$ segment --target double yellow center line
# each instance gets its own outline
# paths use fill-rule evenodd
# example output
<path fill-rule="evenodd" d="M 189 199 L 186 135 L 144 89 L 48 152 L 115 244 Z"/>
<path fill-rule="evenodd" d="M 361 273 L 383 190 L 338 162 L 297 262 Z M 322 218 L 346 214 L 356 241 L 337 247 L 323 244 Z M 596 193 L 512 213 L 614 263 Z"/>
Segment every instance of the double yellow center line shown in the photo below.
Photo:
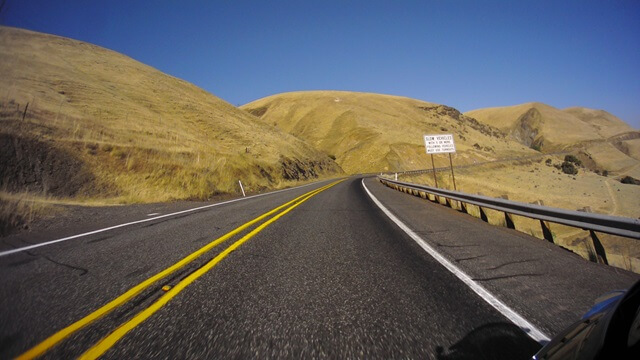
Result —
<path fill-rule="evenodd" d="M 343 179 L 304 194 L 290 201 L 267 212 L 223 235 L 169 267 L 135 286 L 105 305 L 83 318 L 60 330 L 18 357 L 18 359 L 32 359 L 45 353 L 72 334 L 96 321 L 133 298 L 149 287 L 192 262 L 199 257 L 225 241 L 274 214 L 279 213 L 261 224 L 228 247 L 211 260 L 183 279 L 148 307 L 143 310 L 127 321 L 86 351 L 80 358 L 85 359 L 94 359 L 99 357 L 130 331 L 165 305 L 185 288 L 210 270 L 228 255 L 265 228 L 310 198 L 344 180 Z"/>

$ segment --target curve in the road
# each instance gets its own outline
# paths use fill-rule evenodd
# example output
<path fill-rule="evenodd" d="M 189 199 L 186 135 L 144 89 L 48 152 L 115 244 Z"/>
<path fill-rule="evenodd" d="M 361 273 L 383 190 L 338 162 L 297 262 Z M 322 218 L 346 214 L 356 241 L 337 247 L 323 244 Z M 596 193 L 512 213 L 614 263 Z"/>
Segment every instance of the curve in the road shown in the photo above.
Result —
<path fill-rule="evenodd" d="M 550 337 L 544 333 L 488 291 L 469 276 L 439 253 L 411 229 L 388 210 L 369 190 L 362 179 L 362 185 L 368 195 L 372 200 L 382 211 L 382 212 L 431 256 L 452 273 L 486 302 L 492 306 L 516 325 L 522 329 L 526 334 L 536 341 L 543 344 L 549 341 Z"/>

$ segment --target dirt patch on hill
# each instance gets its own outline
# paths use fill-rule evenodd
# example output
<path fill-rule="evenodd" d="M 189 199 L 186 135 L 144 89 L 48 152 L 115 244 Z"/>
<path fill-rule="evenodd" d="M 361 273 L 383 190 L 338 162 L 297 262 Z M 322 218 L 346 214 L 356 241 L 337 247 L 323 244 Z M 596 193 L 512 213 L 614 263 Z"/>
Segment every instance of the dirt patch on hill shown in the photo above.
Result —
<path fill-rule="evenodd" d="M 440 105 L 436 106 L 432 106 L 428 107 L 424 106 L 417 107 L 427 112 L 433 113 L 439 116 L 448 116 L 455 120 L 460 124 L 469 126 L 485 135 L 498 138 L 504 138 L 505 134 L 498 129 L 488 125 L 479 122 L 474 118 L 465 115 L 456 109 L 445 105 Z"/>
<path fill-rule="evenodd" d="M 51 143 L 7 134 L 0 134 L 0 188 L 9 192 L 27 192 L 59 197 L 88 196 L 95 194 L 100 188 L 94 175 L 87 169 L 82 160 L 77 158 L 70 152 L 55 146 Z"/>
<path fill-rule="evenodd" d="M 268 107 L 264 106 L 262 107 L 261 107 L 253 109 L 247 109 L 247 112 L 257 117 L 262 117 L 262 115 L 264 115 L 268 109 Z"/>
<path fill-rule="evenodd" d="M 542 148 L 544 141 L 543 139 L 538 137 L 538 135 L 543 123 L 542 117 L 539 111 L 535 108 L 531 108 L 519 118 L 511 133 L 514 138 L 521 143 L 527 146 L 532 147 Z"/>
<path fill-rule="evenodd" d="M 302 180 L 318 178 L 319 174 L 321 174 L 336 164 L 308 160 L 302 161 L 298 159 L 294 159 L 283 157 L 281 157 L 280 162 L 282 169 L 282 175 L 285 180 Z"/>

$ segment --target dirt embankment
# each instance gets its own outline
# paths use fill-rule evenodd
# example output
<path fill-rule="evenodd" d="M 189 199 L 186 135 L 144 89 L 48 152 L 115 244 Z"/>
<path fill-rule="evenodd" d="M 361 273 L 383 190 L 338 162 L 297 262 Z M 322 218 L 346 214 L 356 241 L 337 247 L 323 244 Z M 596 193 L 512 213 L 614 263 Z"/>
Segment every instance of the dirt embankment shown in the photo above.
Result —
<path fill-rule="evenodd" d="M 0 134 L 0 189 L 6 192 L 19 193 L 25 192 L 47 196 L 64 197 L 77 197 L 90 196 L 103 187 L 97 186 L 99 182 L 91 172 L 87 169 L 82 160 L 77 158 L 71 153 L 48 142 L 41 141 L 8 134 Z"/>
<path fill-rule="evenodd" d="M 324 170 L 333 166 L 329 162 L 315 161 L 310 160 L 304 161 L 283 157 L 280 159 L 280 164 L 282 168 L 282 175 L 285 180 L 303 180 L 317 178 L 324 172 Z"/>

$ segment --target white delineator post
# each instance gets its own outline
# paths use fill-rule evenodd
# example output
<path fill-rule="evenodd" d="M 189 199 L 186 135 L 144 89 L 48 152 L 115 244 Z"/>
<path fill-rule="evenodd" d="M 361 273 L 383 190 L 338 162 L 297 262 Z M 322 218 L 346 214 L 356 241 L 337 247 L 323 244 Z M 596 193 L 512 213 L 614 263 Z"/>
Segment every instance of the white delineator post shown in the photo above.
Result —
<path fill-rule="evenodd" d="M 239 179 L 239 184 L 244 198 L 245 196 L 246 198 L 246 195 L 242 184 L 240 180 Z"/>

